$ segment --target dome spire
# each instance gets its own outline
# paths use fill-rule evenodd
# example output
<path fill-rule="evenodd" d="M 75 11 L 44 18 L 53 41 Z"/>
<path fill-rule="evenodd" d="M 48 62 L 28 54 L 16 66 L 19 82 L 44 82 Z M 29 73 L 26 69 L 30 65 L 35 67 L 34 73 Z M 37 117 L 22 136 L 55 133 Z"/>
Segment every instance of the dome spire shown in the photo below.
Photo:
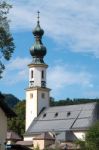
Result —
<path fill-rule="evenodd" d="M 37 19 L 39 20 L 36 22 L 40 23 L 39 22 L 40 15 L 39 17 L 40 12 L 38 10 L 37 14 L 38 13 Z"/>
<path fill-rule="evenodd" d="M 46 55 L 46 48 L 43 44 L 42 41 L 42 37 L 44 33 L 44 31 L 40 26 L 40 20 L 39 22 L 40 15 L 39 17 L 40 12 L 38 10 L 37 14 L 38 12 L 37 20 L 37 24 L 34 30 L 33 29 L 33 34 L 35 38 L 35 41 L 33 45 L 30 50 L 30 52 L 33 58 L 33 63 L 36 63 L 34 64 L 39 63 L 44 63 L 43 57 Z"/>

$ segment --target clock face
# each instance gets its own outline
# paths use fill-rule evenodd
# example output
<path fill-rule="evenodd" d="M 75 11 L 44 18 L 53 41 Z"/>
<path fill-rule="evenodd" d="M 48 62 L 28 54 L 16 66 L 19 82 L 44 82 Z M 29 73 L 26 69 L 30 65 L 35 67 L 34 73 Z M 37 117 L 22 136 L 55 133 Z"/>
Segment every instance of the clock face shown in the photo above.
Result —
<path fill-rule="evenodd" d="M 41 87 L 46 87 L 46 82 L 45 81 L 41 81 Z"/>
<path fill-rule="evenodd" d="M 33 87 L 34 85 L 34 81 L 30 81 L 30 87 Z"/>

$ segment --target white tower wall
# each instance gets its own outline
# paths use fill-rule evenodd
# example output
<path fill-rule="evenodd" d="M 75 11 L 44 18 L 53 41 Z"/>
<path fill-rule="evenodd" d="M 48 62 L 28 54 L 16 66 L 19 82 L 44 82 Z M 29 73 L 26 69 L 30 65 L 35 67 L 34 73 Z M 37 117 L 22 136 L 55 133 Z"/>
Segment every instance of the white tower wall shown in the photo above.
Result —
<path fill-rule="evenodd" d="M 49 91 L 44 91 L 40 90 L 38 93 L 38 101 L 39 99 L 38 104 L 37 110 L 38 108 L 38 115 L 42 109 L 42 108 L 47 107 L 45 108 L 49 107 Z M 41 96 L 45 95 L 44 96 L 44 97 Z"/>
<path fill-rule="evenodd" d="M 47 88 L 43 89 L 45 88 L 36 87 L 32 88 L 28 88 L 26 91 L 26 131 L 30 125 L 34 119 L 34 118 L 38 116 L 38 115 L 41 111 L 44 107 L 45 108 L 49 107 L 49 92 L 51 90 Z"/>
<path fill-rule="evenodd" d="M 35 90 L 31 91 L 33 90 L 29 91 L 27 89 L 26 94 L 26 131 L 33 120 L 37 115 L 37 90 Z M 33 98 L 32 96 L 33 94 Z"/>
<path fill-rule="evenodd" d="M 48 66 L 45 64 L 40 64 L 42 65 L 36 64 L 30 64 L 29 67 L 29 88 L 26 89 L 26 130 L 27 130 L 34 119 L 34 118 L 38 116 L 38 115 L 44 107 L 45 108 L 49 107 L 49 93 L 50 89 L 46 88 L 46 70 Z M 42 80 L 45 84 L 42 85 Z M 33 83 L 31 86 L 31 81 L 33 81 Z M 42 76 L 42 70 L 43 72 L 43 79 Z"/>
<path fill-rule="evenodd" d="M 33 31 L 34 37 L 35 37 L 35 41 L 33 45 L 30 49 L 30 53 L 33 58 L 32 63 L 28 65 L 29 67 L 29 86 L 26 90 L 26 130 L 27 130 L 34 119 L 36 117 L 37 117 L 42 110 L 44 108 L 49 107 L 49 94 L 50 88 L 49 90 L 46 86 L 46 70 L 48 66 L 48 65 L 45 64 L 44 59 L 45 54 L 46 56 L 47 51 L 46 47 L 43 45 L 42 41 L 42 37 L 44 33 L 44 30 L 40 27 L 39 16 L 39 11 L 38 14 L 38 19 L 36 27 Z"/>
<path fill-rule="evenodd" d="M 41 85 L 42 81 L 46 83 L 46 67 L 35 67 L 35 66 L 29 69 L 29 87 L 33 87 L 37 86 L 41 87 Z M 42 76 L 43 74 L 43 78 Z"/>

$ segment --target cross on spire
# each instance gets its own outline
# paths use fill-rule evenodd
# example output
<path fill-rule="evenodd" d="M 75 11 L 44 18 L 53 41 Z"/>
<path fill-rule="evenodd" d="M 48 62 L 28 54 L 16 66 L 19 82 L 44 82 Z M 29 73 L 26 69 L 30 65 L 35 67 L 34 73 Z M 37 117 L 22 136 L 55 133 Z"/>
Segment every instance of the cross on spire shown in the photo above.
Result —
<path fill-rule="evenodd" d="M 39 17 L 40 12 L 38 10 L 37 14 L 38 13 L 37 19 L 38 17 L 38 23 L 39 21 L 40 15 Z"/>

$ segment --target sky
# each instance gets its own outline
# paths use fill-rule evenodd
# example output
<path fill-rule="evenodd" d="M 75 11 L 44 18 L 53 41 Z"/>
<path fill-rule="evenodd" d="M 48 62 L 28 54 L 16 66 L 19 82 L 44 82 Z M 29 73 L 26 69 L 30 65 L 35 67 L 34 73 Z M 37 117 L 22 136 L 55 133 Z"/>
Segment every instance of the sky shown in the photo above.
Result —
<path fill-rule="evenodd" d="M 9 19 L 11 20 L 10 25 L 10 29 L 13 36 L 16 48 L 14 54 L 9 62 L 5 62 L 6 68 L 3 74 L 3 78 L 0 81 L 0 90 L 4 93 L 9 93 L 13 94 L 20 99 L 25 99 L 25 90 L 28 86 L 28 67 L 27 65 L 31 62 L 32 58 L 30 55 L 29 49 L 33 44 L 35 39 L 32 32 L 36 25 L 37 21 L 37 11 L 40 10 L 40 24 L 44 31 L 44 35 L 42 40 L 47 49 L 47 54 L 44 59 L 49 66 L 47 73 L 47 87 L 52 89 L 50 95 L 56 99 L 56 100 L 70 98 L 99 98 L 99 0 L 49 0 L 8 0 L 14 7 L 10 10 Z"/>

